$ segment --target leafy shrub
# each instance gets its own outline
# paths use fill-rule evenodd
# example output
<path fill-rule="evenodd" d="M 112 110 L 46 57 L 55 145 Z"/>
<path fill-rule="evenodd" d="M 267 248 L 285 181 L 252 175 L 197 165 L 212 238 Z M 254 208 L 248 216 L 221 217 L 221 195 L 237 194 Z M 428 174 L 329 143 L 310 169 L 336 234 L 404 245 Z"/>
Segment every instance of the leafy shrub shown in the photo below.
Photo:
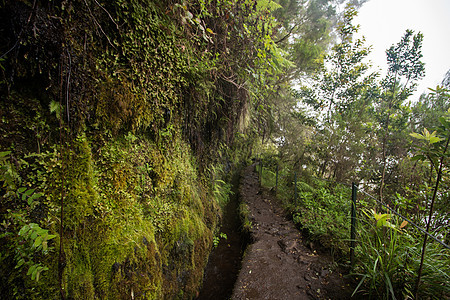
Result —
<path fill-rule="evenodd" d="M 0 216 L 1 225 L 0 226 L 0 259 L 1 265 L 5 268 L 2 272 L 3 284 L 9 285 L 9 290 L 7 295 L 1 296 L 18 298 L 25 291 L 20 287 L 22 283 L 15 278 L 21 276 L 26 283 L 30 278 L 32 282 L 27 285 L 30 287 L 30 294 L 41 277 L 41 273 L 49 270 L 46 261 L 53 252 L 53 247 L 48 243 L 57 236 L 49 233 L 49 230 L 41 228 L 40 225 L 31 221 L 32 215 L 38 208 L 43 194 L 38 192 L 33 188 L 28 188 L 24 186 L 17 187 L 25 183 L 19 174 L 16 166 L 11 161 L 10 151 L 0 152 L 0 180 L 2 193 L 0 197 L 2 201 L 2 212 Z"/>
<path fill-rule="evenodd" d="M 360 280 L 354 293 L 358 293 L 379 299 L 389 299 L 414 297 L 414 288 L 416 283 L 421 253 L 421 235 L 414 231 L 407 231 L 408 223 L 397 216 L 385 213 L 378 213 L 374 210 L 363 209 L 359 218 L 356 254 L 357 262 L 353 275 Z M 450 261 L 450 252 L 437 244 L 429 243 L 427 247 L 427 255 L 425 259 L 424 271 L 419 292 L 422 298 L 441 299 L 449 295 L 450 270 L 448 268 Z"/>
<path fill-rule="evenodd" d="M 307 231 L 311 240 L 319 241 L 324 246 L 338 252 L 345 253 L 349 252 L 348 241 L 350 230 L 350 205 L 351 189 L 342 185 L 337 185 L 332 189 L 330 183 L 319 179 L 312 179 L 309 183 L 298 180 L 295 188 L 295 182 L 289 182 L 290 177 L 283 170 L 279 170 L 279 182 L 277 194 L 283 201 L 287 209 L 291 212 L 294 222 L 303 229 Z M 274 187 L 276 180 L 276 173 L 272 170 L 263 168 L 262 185 L 266 187 Z M 256 171 L 260 172 L 261 170 L 258 166 Z M 297 189 L 297 195 L 295 195 L 294 189 Z"/>
<path fill-rule="evenodd" d="M 298 199 L 291 207 L 293 214 L 294 222 L 298 224 L 302 228 L 307 230 L 312 240 L 318 240 L 324 247 L 331 248 L 339 252 L 348 253 L 348 240 L 350 229 L 349 209 L 344 209 L 349 206 L 350 194 L 347 188 L 336 188 L 333 192 L 326 188 L 322 187 L 315 189 L 304 183 L 299 186 Z"/>

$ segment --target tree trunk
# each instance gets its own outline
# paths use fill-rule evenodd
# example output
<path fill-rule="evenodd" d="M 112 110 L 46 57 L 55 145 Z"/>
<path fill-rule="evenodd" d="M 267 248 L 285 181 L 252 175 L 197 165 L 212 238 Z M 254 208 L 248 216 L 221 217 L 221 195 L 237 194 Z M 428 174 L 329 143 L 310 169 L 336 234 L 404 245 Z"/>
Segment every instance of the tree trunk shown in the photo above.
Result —
<path fill-rule="evenodd" d="M 383 192 L 385 183 L 386 169 L 386 163 L 387 165 L 386 158 L 386 148 L 388 132 L 390 118 L 388 115 L 388 119 L 387 119 L 385 131 L 382 143 L 382 159 L 383 165 L 381 183 L 380 182 L 379 198 L 382 203 L 383 201 Z"/>

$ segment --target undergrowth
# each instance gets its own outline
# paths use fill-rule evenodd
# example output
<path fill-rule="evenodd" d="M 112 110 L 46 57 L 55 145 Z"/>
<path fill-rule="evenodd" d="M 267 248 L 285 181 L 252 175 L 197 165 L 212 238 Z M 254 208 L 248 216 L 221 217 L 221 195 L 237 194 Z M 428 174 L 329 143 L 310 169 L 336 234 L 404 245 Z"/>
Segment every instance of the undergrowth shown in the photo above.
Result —
<path fill-rule="evenodd" d="M 413 299 L 418 270 L 419 268 L 423 235 L 410 224 L 385 209 L 377 209 L 378 205 L 369 199 L 358 196 L 357 221 L 356 225 L 357 231 L 355 255 L 356 261 L 350 275 L 355 279 L 355 294 L 372 299 Z M 285 207 L 291 214 L 294 222 L 302 229 L 308 233 L 308 238 L 331 250 L 340 263 L 347 265 L 349 260 L 351 187 L 307 176 L 303 178 L 298 178 L 295 186 L 295 175 L 287 168 L 279 169 L 278 176 L 278 186 L 276 186 L 276 168 L 266 162 L 267 167 L 262 170 L 262 185 L 276 191 L 277 197 L 281 199 Z M 448 266 L 450 262 L 450 252 L 437 243 L 428 242 L 422 279 L 418 294 L 425 299 L 444 299 L 449 296 L 450 270 Z M 257 167 L 257 172 L 261 175 L 261 168 Z"/>
<path fill-rule="evenodd" d="M 297 178 L 297 184 L 294 177 L 284 170 L 279 169 L 278 180 L 278 187 L 276 187 L 276 171 L 270 170 L 263 167 L 262 186 L 269 188 L 276 189 L 277 197 L 281 199 L 285 208 L 289 211 L 295 224 L 301 229 L 306 231 L 310 240 L 319 243 L 324 247 L 329 249 L 336 254 L 347 255 L 349 251 L 348 242 L 350 227 L 350 201 L 351 189 L 342 185 L 336 185 L 319 179 L 307 178 L 308 182 L 304 182 L 301 178 Z M 260 172 L 259 166 L 257 171 Z"/>

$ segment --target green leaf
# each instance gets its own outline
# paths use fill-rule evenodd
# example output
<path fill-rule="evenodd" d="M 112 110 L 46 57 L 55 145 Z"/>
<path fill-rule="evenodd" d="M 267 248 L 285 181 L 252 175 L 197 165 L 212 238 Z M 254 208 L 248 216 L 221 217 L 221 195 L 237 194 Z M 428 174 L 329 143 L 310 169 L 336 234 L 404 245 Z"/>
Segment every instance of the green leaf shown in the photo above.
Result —
<path fill-rule="evenodd" d="M 18 234 L 21 236 L 24 236 L 30 229 L 31 228 L 27 225 L 24 225 L 20 230 Z"/>
<path fill-rule="evenodd" d="M 34 193 L 35 189 L 31 189 L 27 190 L 24 194 L 24 195 L 29 196 L 33 193 Z"/>
<path fill-rule="evenodd" d="M 20 268 L 25 262 L 25 261 L 23 258 L 19 260 L 16 265 L 15 268 L 16 269 Z"/>
<path fill-rule="evenodd" d="M 410 133 L 410 137 L 411 136 L 418 139 L 425 139 L 425 137 L 419 134 L 412 132 L 414 133 Z"/>
<path fill-rule="evenodd" d="M 4 238 L 5 237 L 13 235 L 11 232 L 6 232 L 2 234 L 0 234 L 0 239 Z"/>
<path fill-rule="evenodd" d="M 417 155 L 411 158 L 412 161 L 416 161 L 420 160 L 421 161 L 426 160 L 426 157 L 423 155 Z"/>
<path fill-rule="evenodd" d="M 30 266 L 27 272 L 28 277 L 30 275 L 31 275 L 38 266 L 37 264 L 34 264 Z"/>
<path fill-rule="evenodd" d="M 365 280 L 368 276 L 366 273 L 362 278 L 361 280 L 353 292 L 351 296 L 352 298 L 361 286 Z"/>
<path fill-rule="evenodd" d="M 39 227 L 39 228 L 36 229 L 37 234 L 41 236 L 46 236 L 48 234 L 48 230 L 44 229 Z"/>
<path fill-rule="evenodd" d="M 48 240 L 52 239 L 56 237 L 56 235 L 48 235 L 46 239 L 47 240 Z"/>
<path fill-rule="evenodd" d="M 33 271 L 31 275 L 31 279 L 34 280 L 36 279 L 36 275 L 41 267 L 37 266 L 39 267 L 36 267 Z"/>
<path fill-rule="evenodd" d="M 26 187 L 20 187 L 17 191 L 17 193 L 23 193 L 26 189 Z"/>
<path fill-rule="evenodd" d="M 43 193 L 34 193 L 29 199 L 30 201 L 30 199 L 32 200 L 40 198 L 42 195 L 43 197 Z"/>
<path fill-rule="evenodd" d="M 49 109 L 50 107 L 50 112 L 52 113 L 57 112 L 55 113 L 59 114 L 60 108 L 60 104 L 57 102 L 53 100 L 50 102 Z"/>
<path fill-rule="evenodd" d="M 435 130 L 434 132 L 428 135 L 427 138 L 427 139 L 429 142 L 431 144 L 444 140 L 436 136 L 437 132 Z"/>
<path fill-rule="evenodd" d="M 10 154 L 12 152 L 10 151 L 3 151 L 1 152 L 0 153 L 0 158 L 2 158 Z"/>
<path fill-rule="evenodd" d="M 40 273 L 46 269 L 45 267 L 40 267 L 36 274 L 36 281 L 39 281 L 40 275 Z"/>
<path fill-rule="evenodd" d="M 33 246 L 37 248 L 38 247 L 42 244 L 43 237 L 42 236 L 38 236 L 35 240 Z"/>
<path fill-rule="evenodd" d="M 392 284 L 388 274 L 386 272 L 385 275 L 386 281 L 388 284 L 389 290 L 394 300 L 396 299 Z"/>
<path fill-rule="evenodd" d="M 382 227 L 386 227 L 394 229 L 398 229 L 388 220 L 392 217 L 391 216 L 390 214 L 379 214 L 375 212 L 374 213 L 374 218 L 377 220 L 376 225 L 378 228 Z"/>
<path fill-rule="evenodd" d="M 430 144 L 433 144 L 441 141 L 444 140 L 438 137 L 435 137 L 431 136 L 429 140 Z"/>
<path fill-rule="evenodd" d="M 40 228 L 40 226 L 38 224 L 34 223 L 30 223 L 29 226 L 30 228 L 35 230 L 36 229 Z"/>

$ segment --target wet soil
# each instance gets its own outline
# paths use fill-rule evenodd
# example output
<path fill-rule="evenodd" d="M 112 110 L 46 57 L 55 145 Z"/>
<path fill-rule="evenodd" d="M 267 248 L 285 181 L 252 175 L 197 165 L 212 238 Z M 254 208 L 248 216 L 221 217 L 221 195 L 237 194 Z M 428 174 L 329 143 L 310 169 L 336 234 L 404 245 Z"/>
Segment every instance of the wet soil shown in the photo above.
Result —
<path fill-rule="evenodd" d="M 239 190 L 240 195 L 247 204 L 249 209 L 249 217 L 252 223 L 252 228 L 250 234 L 253 241 L 248 247 L 242 262 L 241 270 L 235 284 L 231 299 L 351 299 L 352 288 L 344 282 L 343 276 L 333 262 L 331 257 L 317 251 L 307 244 L 301 233 L 287 217 L 275 197 L 269 191 L 260 189 L 257 175 L 254 171 L 254 166 L 249 166 L 243 173 Z"/>

